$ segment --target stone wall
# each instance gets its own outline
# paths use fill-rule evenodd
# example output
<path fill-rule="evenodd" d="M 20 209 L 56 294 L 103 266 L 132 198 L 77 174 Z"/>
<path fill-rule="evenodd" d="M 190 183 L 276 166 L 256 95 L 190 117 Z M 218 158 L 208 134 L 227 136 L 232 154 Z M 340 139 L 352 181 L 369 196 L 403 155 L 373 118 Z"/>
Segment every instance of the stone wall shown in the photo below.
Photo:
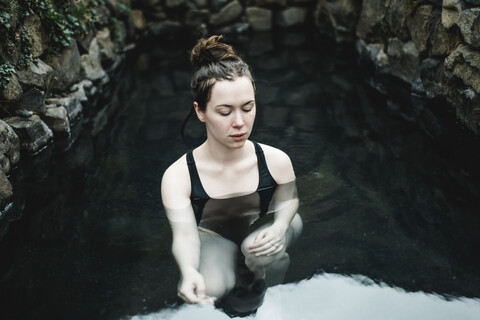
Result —
<path fill-rule="evenodd" d="M 392 77 L 411 85 L 412 94 L 429 99 L 438 98 L 444 99 L 455 109 L 458 120 L 474 133 L 480 135 L 480 0 L 363 0 L 360 6 L 356 0 L 328 0 L 319 2 L 315 14 L 315 20 L 321 31 L 335 35 L 338 41 L 351 40 L 356 41 L 356 47 L 361 63 L 373 65 L 375 82 L 388 77 Z"/>
<path fill-rule="evenodd" d="M 28 29 L 30 47 L 27 51 L 23 44 L 10 47 L 0 42 L 0 54 L 7 57 L 15 66 L 21 59 L 21 52 L 27 52 L 33 60 L 25 67 L 17 70 L 6 80 L 2 77 L 0 91 L 0 210 L 12 202 L 13 190 L 7 178 L 12 168 L 18 165 L 21 154 L 35 154 L 54 142 L 57 150 L 66 151 L 74 143 L 79 130 L 89 129 L 92 135 L 97 135 L 108 121 L 111 111 L 106 107 L 108 101 L 100 101 L 111 82 L 110 75 L 121 62 L 125 51 L 149 39 L 171 38 L 187 34 L 196 36 L 216 33 L 241 35 L 273 30 L 284 34 L 292 28 L 312 27 L 335 38 L 338 42 L 351 41 L 355 43 L 360 63 L 369 66 L 373 71 L 372 80 L 380 90 L 385 87 L 380 84 L 385 79 L 396 79 L 409 86 L 414 96 L 444 99 L 456 109 L 456 117 L 475 134 L 480 134 L 480 0 L 212 0 L 69 0 L 72 5 L 94 5 L 92 19 L 85 22 L 85 31 L 71 40 L 62 51 L 54 53 L 48 51 L 51 38 L 56 35 L 46 33 L 45 24 L 37 13 L 29 14 L 23 21 L 17 20 L 11 27 Z M 0 12 L 0 23 L 11 22 L 4 13 Z M 10 0 L 3 3 L 16 3 Z"/>
<path fill-rule="evenodd" d="M 243 33 L 251 30 L 256 31 L 266 31 L 276 27 L 285 28 L 303 26 L 308 18 L 308 13 L 314 6 L 315 2 L 311 0 L 192 0 L 132 0 L 132 17 L 134 25 L 144 33 L 149 33 L 155 36 L 165 35 L 185 28 L 191 33 L 198 35 L 209 33 Z"/>
<path fill-rule="evenodd" d="M 30 14 L 21 22 L 20 15 L 16 17 L 6 11 L 0 12 L 2 18 L 7 17 L 11 31 L 17 34 L 26 27 L 29 35 L 28 44 L 14 41 L 8 38 L 0 44 L 1 64 L 6 60 L 9 65 L 18 66 L 8 77 L 4 73 L 0 75 L 5 86 L 0 89 L 0 218 L 13 200 L 14 191 L 8 177 L 14 167 L 18 167 L 20 159 L 38 154 L 54 144 L 56 153 L 66 151 L 74 144 L 81 130 L 88 130 L 91 136 L 96 136 L 105 126 L 114 109 L 113 103 L 104 99 L 109 96 L 108 90 L 114 85 L 111 77 L 123 60 L 126 50 L 133 46 L 126 43 L 133 37 L 134 28 L 131 22 L 129 12 L 118 5 L 126 1 L 105 0 L 93 9 L 92 21 L 84 21 L 85 32 L 66 43 L 65 48 L 57 51 L 52 50 L 52 38 L 56 34 L 47 34 L 46 26 L 37 13 Z M 25 67 L 18 67 L 26 46 L 31 60 Z M 89 1 L 72 1 L 72 3 L 91 4 Z"/>

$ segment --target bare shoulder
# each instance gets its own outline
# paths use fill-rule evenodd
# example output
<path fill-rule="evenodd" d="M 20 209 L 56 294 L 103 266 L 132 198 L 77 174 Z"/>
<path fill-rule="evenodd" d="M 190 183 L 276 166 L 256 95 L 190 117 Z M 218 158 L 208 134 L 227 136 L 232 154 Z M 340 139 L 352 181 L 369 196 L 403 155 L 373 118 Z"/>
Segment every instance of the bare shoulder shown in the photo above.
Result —
<path fill-rule="evenodd" d="M 283 151 L 277 148 L 264 144 L 260 144 L 264 152 L 267 165 L 270 172 L 277 183 L 280 184 L 287 183 L 295 180 L 295 175 L 291 160 L 289 156 Z"/>
<path fill-rule="evenodd" d="M 184 155 L 167 168 L 162 177 L 161 189 L 162 201 L 165 206 L 171 208 L 183 208 L 189 205 L 190 201 L 189 197 L 191 191 L 190 178 L 186 159 L 186 155 Z"/>

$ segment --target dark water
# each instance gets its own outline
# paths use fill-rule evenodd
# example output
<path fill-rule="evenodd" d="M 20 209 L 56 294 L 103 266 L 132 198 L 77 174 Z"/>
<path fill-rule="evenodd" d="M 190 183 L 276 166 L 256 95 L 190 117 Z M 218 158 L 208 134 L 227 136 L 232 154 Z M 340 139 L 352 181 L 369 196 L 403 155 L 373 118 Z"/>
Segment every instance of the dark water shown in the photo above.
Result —
<path fill-rule="evenodd" d="M 252 66 L 257 83 L 258 114 L 252 139 L 278 147 L 290 155 L 296 172 L 301 215 L 304 220 L 304 234 L 289 252 L 292 262 L 284 282 L 292 284 L 315 275 L 360 275 L 388 287 L 402 288 L 403 292 L 430 293 L 452 299 L 459 297 L 480 298 L 480 218 L 478 202 L 480 198 L 480 141 L 457 125 L 447 107 L 438 101 L 428 103 L 410 97 L 404 85 L 390 81 L 387 95 L 380 95 L 366 83 L 371 80 L 367 70 L 358 68 L 352 48 L 313 36 L 288 34 L 283 37 L 265 34 L 239 41 L 235 46 Z M 192 104 L 189 83 L 191 72 L 187 52 L 193 44 L 187 39 L 183 43 L 149 47 L 147 53 L 131 54 L 121 72 L 111 78 L 111 100 L 100 101 L 97 108 L 107 107 L 108 124 L 100 134 L 91 134 L 96 120 L 85 120 L 85 129 L 69 151 L 59 152 L 52 148 L 36 158 L 26 160 L 11 176 L 16 193 L 15 206 L 0 219 L 0 319 L 118 319 L 140 314 L 154 313 L 181 305 L 176 296 L 178 272 L 170 252 L 171 234 L 161 205 L 159 180 L 167 166 L 188 150 L 179 135 L 180 124 Z M 338 316 L 333 308 L 331 319 L 340 319 L 341 307 L 356 310 L 352 300 L 380 311 L 380 302 L 358 299 L 362 293 L 347 302 L 340 301 L 353 289 L 328 282 L 319 286 L 337 291 L 322 292 L 330 298 L 329 308 L 339 305 Z M 202 128 L 191 121 L 187 140 L 193 147 L 203 140 Z M 418 316 L 433 319 L 431 308 Z M 400 297 L 393 295 L 389 303 L 403 303 Z M 400 319 L 402 311 L 394 308 L 393 319 Z M 305 290 L 299 290 L 297 296 L 313 296 Z M 358 313 L 356 318 L 372 318 Z M 310 310 L 304 310 L 306 320 Z"/>

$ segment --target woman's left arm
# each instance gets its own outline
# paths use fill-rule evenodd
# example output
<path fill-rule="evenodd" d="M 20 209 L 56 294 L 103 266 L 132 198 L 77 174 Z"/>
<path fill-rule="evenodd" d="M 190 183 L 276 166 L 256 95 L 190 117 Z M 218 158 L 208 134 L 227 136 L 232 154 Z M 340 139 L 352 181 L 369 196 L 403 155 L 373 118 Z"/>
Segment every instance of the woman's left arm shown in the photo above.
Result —
<path fill-rule="evenodd" d="M 280 150 L 269 146 L 261 145 L 264 151 L 268 169 L 278 185 L 277 189 L 272 200 L 274 207 L 274 221 L 272 225 L 259 232 L 255 239 L 254 243 L 250 248 L 250 252 L 258 256 L 265 255 L 269 256 L 277 253 L 284 249 L 286 245 L 286 233 L 292 220 L 297 212 L 299 203 L 295 187 L 295 175 L 291 161 L 287 154 Z"/>

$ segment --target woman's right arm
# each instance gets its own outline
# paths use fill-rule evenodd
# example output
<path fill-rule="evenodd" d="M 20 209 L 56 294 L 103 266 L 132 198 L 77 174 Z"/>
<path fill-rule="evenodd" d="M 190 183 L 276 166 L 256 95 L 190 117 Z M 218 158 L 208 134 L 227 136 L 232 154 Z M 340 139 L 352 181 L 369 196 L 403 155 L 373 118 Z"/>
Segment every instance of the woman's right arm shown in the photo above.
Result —
<path fill-rule="evenodd" d="M 162 199 L 166 214 L 171 226 L 173 238 L 172 245 L 172 253 L 179 267 L 182 278 L 178 291 L 179 297 L 189 303 L 211 302 L 211 298 L 206 297 L 205 292 L 205 284 L 203 276 L 198 272 L 199 268 L 200 254 L 200 243 L 197 226 L 189 196 L 191 188 L 187 165 L 184 157 L 182 157 L 165 171 L 162 181 L 161 189 Z"/>

